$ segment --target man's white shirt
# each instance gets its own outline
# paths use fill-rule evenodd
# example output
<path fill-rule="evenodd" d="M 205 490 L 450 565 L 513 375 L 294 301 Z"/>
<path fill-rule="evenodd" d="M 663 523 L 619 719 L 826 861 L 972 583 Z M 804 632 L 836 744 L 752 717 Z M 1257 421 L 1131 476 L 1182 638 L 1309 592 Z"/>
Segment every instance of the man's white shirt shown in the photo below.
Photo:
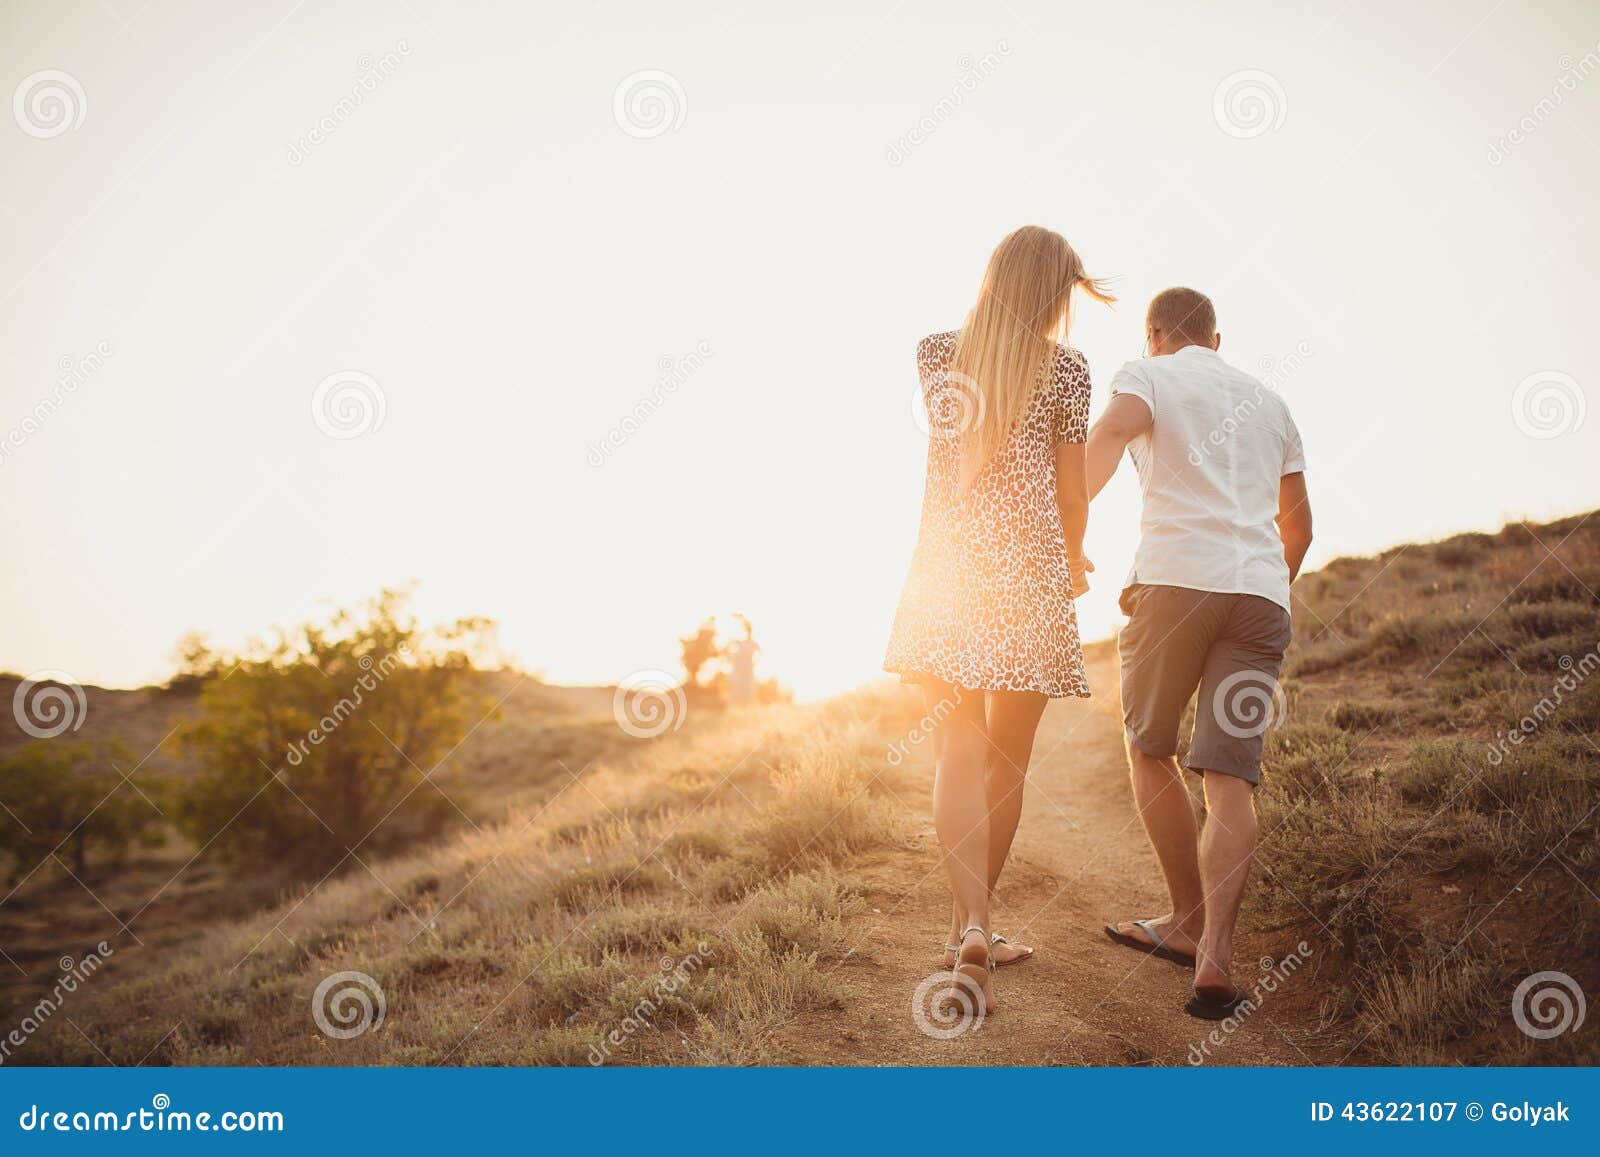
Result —
<path fill-rule="evenodd" d="M 1141 536 L 1128 582 L 1258 595 L 1289 609 L 1289 574 L 1276 524 L 1281 477 L 1306 469 L 1300 436 L 1283 398 L 1259 380 L 1229 365 L 1213 349 L 1190 345 L 1173 354 L 1129 362 L 1116 372 L 1110 383 L 1110 395 L 1126 394 L 1143 400 L 1153 416 L 1152 426 L 1128 445 L 1143 491 Z"/>

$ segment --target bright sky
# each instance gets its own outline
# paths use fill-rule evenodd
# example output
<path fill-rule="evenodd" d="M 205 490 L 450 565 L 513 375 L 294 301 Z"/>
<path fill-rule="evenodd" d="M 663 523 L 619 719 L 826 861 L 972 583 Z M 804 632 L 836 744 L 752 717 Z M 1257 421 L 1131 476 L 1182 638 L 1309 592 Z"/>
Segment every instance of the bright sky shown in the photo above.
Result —
<path fill-rule="evenodd" d="M 1047 0 L 901 5 L 838 0 L 797 4 L 168 3 L 22 1 L 0 12 L 0 281 L 0 669 L 57 669 L 114 686 L 164 677 L 178 635 L 199 628 L 225 644 L 414 578 L 424 616 L 492 615 L 520 660 L 558 680 L 612 682 L 639 668 L 676 666 L 676 639 L 709 613 L 746 612 L 764 646 L 761 669 L 814 696 L 874 677 L 915 536 L 925 441 L 913 419 L 916 340 L 961 322 L 993 244 L 1024 222 L 1066 233 L 1097 275 L 1120 275 L 1121 308 L 1081 304 L 1073 337 L 1092 365 L 1097 411 L 1114 368 L 1140 353 L 1142 305 L 1157 288 L 1188 283 L 1215 297 L 1226 356 L 1247 370 L 1292 362 L 1278 380 L 1305 436 L 1318 535 L 1310 564 L 1417 538 L 1600 507 L 1600 412 L 1594 315 L 1600 254 L 1600 12 L 1590 3 L 1382 2 L 1125 5 Z M 1137 494 L 1126 466 L 1090 521 L 1100 586 L 1079 604 L 1087 636 L 1107 635 L 1136 534 Z"/>

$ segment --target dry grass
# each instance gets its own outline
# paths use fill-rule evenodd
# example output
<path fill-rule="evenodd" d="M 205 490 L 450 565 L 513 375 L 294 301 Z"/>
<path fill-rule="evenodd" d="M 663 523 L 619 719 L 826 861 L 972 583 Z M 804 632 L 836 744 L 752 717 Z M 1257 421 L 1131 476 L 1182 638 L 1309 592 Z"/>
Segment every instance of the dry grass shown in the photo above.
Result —
<path fill-rule="evenodd" d="M 887 687 L 811 707 L 780 706 L 721 716 L 693 710 L 683 731 L 646 743 L 627 739 L 605 718 L 516 703 L 465 747 L 467 810 L 454 837 L 270 895 L 276 881 L 237 881 L 201 860 L 134 922 L 144 946 L 120 943 L 111 966 L 79 991 L 8 1063 L 229 1064 L 754 1064 L 786 1059 L 774 1035 L 806 1010 L 842 1009 L 868 980 L 845 932 L 863 905 L 860 878 L 905 858 L 913 792 L 890 778 L 885 740 L 920 714 L 912 695 Z M 1285 669 L 1290 721 L 1268 739 L 1260 869 L 1246 915 L 1316 941 L 1328 1017 L 1356 1060 L 1403 1063 L 1600 1061 L 1594 1033 L 1532 1043 L 1506 1017 L 1515 984 L 1533 971 L 1563 970 L 1592 994 L 1600 991 L 1600 662 L 1600 599 L 1600 519 L 1507 529 L 1336 562 L 1296 584 L 1296 640 Z M 42 878 L 0 912 L 9 951 L 20 942 L 33 972 L 104 934 L 105 914 L 70 881 Z M 310 1005 L 319 981 L 345 971 L 370 975 L 388 1005 L 382 1029 L 342 1041 L 317 1030 Z M 190 849 L 174 843 L 122 879 L 94 883 L 126 915 L 182 864 Z"/>
<path fill-rule="evenodd" d="M 91 872 L 76 880 L 54 861 L 20 866 L 26 878 L 0 905 L 0 947 L 17 967 L 0 960 L 0 1012 L 9 1024 L 53 986 L 61 956 L 77 957 L 118 927 L 112 917 L 130 924 L 117 943 L 129 963 L 147 947 L 179 952 L 206 930 L 272 906 L 316 881 L 296 872 L 289 856 L 281 864 L 240 872 L 221 860 L 217 845 L 200 849 L 163 821 L 161 842 L 156 847 L 135 849 L 114 869 L 91 862 Z M 451 778 L 437 784 L 449 831 L 491 822 L 513 808 L 537 808 L 587 765 L 633 749 L 636 743 L 617 728 L 609 712 L 610 694 L 592 689 L 551 687 L 504 672 L 480 673 L 481 694 L 505 701 L 501 718 L 479 727 L 450 759 Z M 190 691 L 107 691 L 91 688 L 83 731 L 98 743 L 121 739 L 133 754 L 133 782 L 151 803 L 124 786 L 122 796 L 144 806 L 162 806 L 169 820 L 174 809 L 159 785 L 193 774 L 189 758 L 161 742 L 177 722 L 194 718 L 196 696 Z M 23 738 L 9 712 L 0 715 L 0 751 L 14 751 Z M 416 899 L 398 887 L 406 904 Z M 353 860 L 346 868 L 366 874 Z M 604 716 L 586 714 L 598 705 Z"/>
<path fill-rule="evenodd" d="M 1566 971 L 1593 994 L 1600 986 L 1600 621 L 1600 516 L 1542 525 L 1512 524 L 1496 535 L 1472 535 L 1391 551 L 1374 559 L 1342 559 L 1296 583 L 1295 642 L 1286 665 L 1290 722 L 1269 737 L 1258 892 L 1270 913 L 1333 942 L 1344 974 L 1328 1013 L 1353 1022 L 1365 1056 L 1392 1064 L 1477 1060 L 1538 1063 L 1555 1055 L 1509 1029 L 1506 1014 L 1516 982 L 1533 971 Z M 1593 1035 L 1562 1053 L 1600 1059 Z"/>
<path fill-rule="evenodd" d="M 859 907 L 858 888 L 841 868 L 906 843 L 905 814 L 884 778 L 884 722 L 914 713 L 912 697 L 886 688 L 815 707 L 769 707 L 686 728 L 594 766 L 543 802 L 516 807 L 506 819 L 414 853 L 346 872 L 249 918 L 171 948 L 118 951 L 112 970 L 74 995 L 70 1015 L 88 1039 L 62 1020 L 50 1020 L 15 1059 L 22 1063 L 313 1064 L 522 1064 L 755 1063 L 773 1059 L 766 1045 L 774 1030 L 803 1010 L 840 1006 L 850 986 L 844 920 Z M 331 1040 L 312 1023 L 312 993 L 321 979 L 341 970 L 366 973 L 381 987 L 388 1009 L 382 1029 L 347 1040 Z"/>

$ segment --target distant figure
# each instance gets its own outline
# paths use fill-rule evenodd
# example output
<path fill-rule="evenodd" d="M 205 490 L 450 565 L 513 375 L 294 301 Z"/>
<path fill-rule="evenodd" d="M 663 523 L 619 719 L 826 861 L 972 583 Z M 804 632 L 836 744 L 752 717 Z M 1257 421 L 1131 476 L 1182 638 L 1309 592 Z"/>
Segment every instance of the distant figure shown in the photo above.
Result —
<path fill-rule="evenodd" d="M 1136 465 L 1143 495 L 1141 539 L 1119 604 L 1131 618 L 1119 637 L 1123 714 L 1135 801 L 1165 878 L 1172 906 L 1169 914 L 1105 925 L 1114 942 L 1195 969 L 1190 1015 L 1216 1021 L 1232 1015 L 1248 997 L 1230 977 L 1234 927 L 1257 838 L 1253 791 L 1259 782 L 1264 736 L 1278 710 L 1280 664 L 1291 637 L 1290 588 L 1311 541 L 1312 523 L 1300 436 L 1281 396 L 1221 359 L 1213 303 L 1197 290 L 1173 287 L 1155 296 L 1145 317 L 1148 357 L 1127 364 L 1110 380 L 1111 401 L 1089 435 L 1088 471 L 1091 496 L 1107 484 L 1126 449 Z M 1200 699 L 1184 767 L 1203 778 L 1207 820 L 1201 833 L 1176 758 L 1182 716 L 1198 688 Z"/>
<path fill-rule="evenodd" d="M 727 655 L 730 666 L 730 703 L 734 706 L 745 706 L 754 702 L 756 697 L 756 685 L 754 671 L 755 657 L 760 648 L 753 638 L 753 627 L 744 616 L 737 614 L 736 618 L 744 628 L 745 637 L 728 645 Z"/>
<path fill-rule="evenodd" d="M 936 762 L 932 812 L 954 895 L 946 956 L 958 1002 L 983 1014 L 993 1007 L 992 968 L 1026 960 L 1032 951 L 992 931 L 990 903 L 1021 815 L 1024 779 L 1041 715 L 1049 698 L 1089 695 L 1072 599 L 1085 592 L 1091 565 L 1082 551 L 1088 507 L 1086 466 L 1090 381 L 1086 360 L 1064 341 L 1074 293 L 1112 300 L 1061 235 L 1035 226 L 1007 235 L 991 256 L 978 298 L 961 330 L 933 334 L 919 342 L 916 359 L 930 430 L 920 533 L 887 648 L 885 668 L 923 686 Z"/>

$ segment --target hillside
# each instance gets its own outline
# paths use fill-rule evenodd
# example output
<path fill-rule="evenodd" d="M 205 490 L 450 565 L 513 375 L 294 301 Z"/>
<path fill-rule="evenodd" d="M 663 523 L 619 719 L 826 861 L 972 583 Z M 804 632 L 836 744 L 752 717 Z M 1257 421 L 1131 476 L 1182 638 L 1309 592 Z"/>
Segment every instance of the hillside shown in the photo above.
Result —
<path fill-rule="evenodd" d="M 149 753 L 145 767 L 183 772 L 186 766 L 176 750 L 163 743 L 178 723 L 193 720 L 198 714 L 198 687 L 114 689 L 83 685 L 83 710 L 72 717 L 82 722 L 68 734 L 96 745 L 118 739 L 136 754 Z M 597 717 L 609 713 L 615 687 L 567 686 L 541 683 L 511 671 L 480 672 L 483 693 L 498 701 L 507 694 L 514 695 L 520 717 Z M 13 709 L 0 713 L 0 757 L 10 754 L 28 742 L 31 736 L 20 728 Z M 0 704 L 12 705 L 23 677 L 13 672 L 0 673 Z"/>
<path fill-rule="evenodd" d="M 999 973 L 1000 1014 L 944 1040 L 911 1010 L 918 984 L 936 971 L 949 908 L 926 809 L 931 768 L 912 693 L 884 684 L 817 705 L 690 713 L 683 727 L 646 742 L 621 736 L 607 712 L 548 719 L 515 700 L 460 751 L 502 806 L 439 844 L 341 873 L 237 920 L 170 921 L 148 936 L 134 896 L 108 905 L 145 943 L 135 944 L 104 911 L 73 927 L 73 953 L 106 936 L 116 956 L 14 1055 L 14 1063 L 284 1064 L 995 1063 L 1034 1064 L 1595 1063 L 1596 1025 L 1538 1040 L 1518 1030 L 1511 1003 L 1520 980 L 1534 972 L 1564 972 L 1591 995 L 1600 984 L 1600 622 L 1600 520 L 1585 516 L 1339 560 L 1296 583 L 1296 638 L 1284 680 L 1284 722 L 1269 737 L 1259 865 L 1241 928 L 1241 980 L 1273 979 L 1261 1011 L 1216 1041 L 1181 1013 L 1183 972 L 1111 946 L 1098 932 L 1104 920 L 1158 912 L 1162 891 L 1126 788 L 1111 648 L 1090 648 L 1094 700 L 1053 703 L 1041 728 L 1022 827 L 997 914 L 1000 929 L 1039 948 L 1036 959 Z M 54 976 L 54 956 L 37 951 L 24 964 L 33 988 Z M 46 904 L 33 904 L 34 935 L 57 922 Z M 13 935 L 13 901 L 0 906 L 0 931 Z"/>
<path fill-rule="evenodd" d="M 1265 795 L 1262 901 L 1282 921 L 1312 928 L 1337 946 L 1342 972 L 1325 1012 L 1359 1027 L 1363 1052 L 1378 1061 L 1535 1063 L 1600 1057 L 1596 1028 L 1539 1041 L 1520 1033 L 1508 1012 L 1519 979 L 1543 971 L 1565 972 L 1589 994 L 1600 993 L 1600 657 L 1600 520 L 1592 512 L 1543 525 L 1512 523 L 1496 534 L 1466 534 L 1428 545 L 1397 547 L 1373 559 L 1341 559 L 1296 583 L 1296 639 L 1287 668 L 1288 719 L 1268 747 L 1272 790 Z"/>
<path fill-rule="evenodd" d="M 26 1007 L 55 983 L 59 958 L 77 957 L 108 934 L 133 957 L 150 944 L 182 945 L 219 922 L 244 917 L 291 894 L 306 882 L 288 864 L 240 873 L 221 860 L 216 847 L 199 848 L 170 828 L 172 806 L 163 785 L 192 775 L 192 759 L 172 742 L 175 729 L 200 714 L 195 688 L 118 690 L 86 686 L 78 729 L 63 733 L 59 742 L 82 741 L 96 748 L 120 740 L 128 757 L 117 765 L 129 779 L 118 791 L 161 813 L 160 843 L 131 851 L 122 862 L 76 877 L 61 860 L 19 865 L 17 879 L 0 883 L 0 1011 Z M 633 742 L 615 728 L 609 709 L 614 689 L 547 685 L 506 671 L 477 673 L 480 694 L 502 704 L 501 714 L 435 778 L 451 803 L 447 819 L 459 829 L 501 818 L 519 799 L 536 798 L 586 763 Z M 29 741 L 10 709 L 0 715 L 0 759 Z M 18 684 L 16 676 L 0 676 L 0 693 L 9 706 Z M 6 803 L 6 786 L 0 782 L 0 806 Z M 0 823 L 16 822 L 0 811 Z"/>

